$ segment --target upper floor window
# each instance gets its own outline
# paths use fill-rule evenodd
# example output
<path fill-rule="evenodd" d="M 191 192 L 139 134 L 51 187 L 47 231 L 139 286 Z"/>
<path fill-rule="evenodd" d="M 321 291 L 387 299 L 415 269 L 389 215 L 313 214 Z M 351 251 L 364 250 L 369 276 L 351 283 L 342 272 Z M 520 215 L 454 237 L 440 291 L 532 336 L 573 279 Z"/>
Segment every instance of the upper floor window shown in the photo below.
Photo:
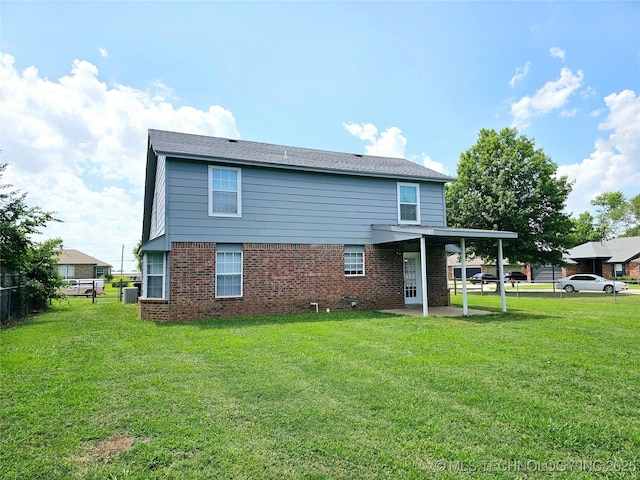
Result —
<path fill-rule="evenodd" d="M 419 199 L 420 197 L 419 184 L 405 183 L 397 183 L 398 205 L 398 222 L 401 224 L 420 224 L 420 204 Z"/>
<path fill-rule="evenodd" d="M 364 246 L 351 245 L 345 245 L 344 250 L 344 270 L 345 276 L 362 276 L 365 274 L 364 263 Z"/>
<path fill-rule="evenodd" d="M 210 193 L 209 200 L 209 215 L 216 216 L 220 216 L 241 217 L 241 170 L 237 168 L 213 166 L 209 166 L 209 189 Z"/>

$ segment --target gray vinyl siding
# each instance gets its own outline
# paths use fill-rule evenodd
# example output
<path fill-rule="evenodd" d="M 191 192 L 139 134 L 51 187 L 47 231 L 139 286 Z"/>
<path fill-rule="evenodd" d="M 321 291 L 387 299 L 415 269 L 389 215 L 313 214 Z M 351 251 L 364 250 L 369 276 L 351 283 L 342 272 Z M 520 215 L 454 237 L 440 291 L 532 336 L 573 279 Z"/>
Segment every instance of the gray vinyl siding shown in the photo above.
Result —
<path fill-rule="evenodd" d="M 242 167 L 242 218 L 208 216 L 208 165 L 204 162 L 169 161 L 167 165 L 168 210 L 167 231 L 170 242 L 183 241 L 209 241 L 229 243 L 294 243 L 317 244 L 371 244 L 371 224 L 397 224 L 397 181 L 393 179 L 315 173 L 251 167 Z M 435 182 L 420 182 L 422 225 L 444 226 L 443 184 Z"/>
<path fill-rule="evenodd" d="M 165 233 L 165 196 L 166 192 L 165 188 L 166 180 L 165 176 L 166 172 L 166 158 L 163 156 L 158 156 L 156 171 L 155 184 L 152 210 L 151 215 L 150 236 L 150 240 L 159 237 Z"/>

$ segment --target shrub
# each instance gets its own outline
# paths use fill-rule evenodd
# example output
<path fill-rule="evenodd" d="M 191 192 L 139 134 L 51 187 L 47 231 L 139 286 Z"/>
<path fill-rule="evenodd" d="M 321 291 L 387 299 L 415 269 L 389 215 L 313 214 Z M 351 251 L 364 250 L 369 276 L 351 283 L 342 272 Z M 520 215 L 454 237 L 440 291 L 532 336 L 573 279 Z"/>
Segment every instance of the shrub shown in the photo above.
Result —
<path fill-rule="evenodd" d="M 123 287 L 128 287 L 129 285 L 129 278 L 125 277 L 117 277 L 119 278 L 114 278 L 111 284 L 113 288 L 114 287 L 116 288 Z"/>

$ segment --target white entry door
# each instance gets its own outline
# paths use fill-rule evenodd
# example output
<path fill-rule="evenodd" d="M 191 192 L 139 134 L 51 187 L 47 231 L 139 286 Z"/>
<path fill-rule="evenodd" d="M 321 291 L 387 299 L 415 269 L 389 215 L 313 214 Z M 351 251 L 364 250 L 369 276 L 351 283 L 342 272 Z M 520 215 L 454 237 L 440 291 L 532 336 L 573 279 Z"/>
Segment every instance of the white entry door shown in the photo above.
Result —
<path fill-rule="evenodd" d="M 420 261 L 420 253 L 403 253 L 404 267 L 404 292 L 405 304 L 421 304 L 422 300 L 421 293 L 422 293 Z"/>

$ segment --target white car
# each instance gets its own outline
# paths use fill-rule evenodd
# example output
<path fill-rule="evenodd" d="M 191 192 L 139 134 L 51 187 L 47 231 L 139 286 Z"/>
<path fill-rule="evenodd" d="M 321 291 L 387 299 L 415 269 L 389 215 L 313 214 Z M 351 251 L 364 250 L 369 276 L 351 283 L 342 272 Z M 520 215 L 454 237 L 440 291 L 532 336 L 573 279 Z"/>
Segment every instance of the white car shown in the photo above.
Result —
<path fill-rule="evenodd" d="M 104 294 L 105 283 L 103 279 L 67 279 L 65 285 L 59 289 L 59 292 L 64 294 L 67 296 L 85 296 L 89 297 L 93 295 L 95 288 L 95 294 L 98 295 Z"/>
<path fill-rule="evenodd" d="M 614 287 L 616 292 L 627 290 L 628 286 L 625 282 L 609 280 L 600 276 L 592 274 L 576 274 L 557 281 L 557 286 L 567 292 L 577 292 L 581 290 L 598 291 L 603 291 L 607 293 L 614 293 Z"/>

